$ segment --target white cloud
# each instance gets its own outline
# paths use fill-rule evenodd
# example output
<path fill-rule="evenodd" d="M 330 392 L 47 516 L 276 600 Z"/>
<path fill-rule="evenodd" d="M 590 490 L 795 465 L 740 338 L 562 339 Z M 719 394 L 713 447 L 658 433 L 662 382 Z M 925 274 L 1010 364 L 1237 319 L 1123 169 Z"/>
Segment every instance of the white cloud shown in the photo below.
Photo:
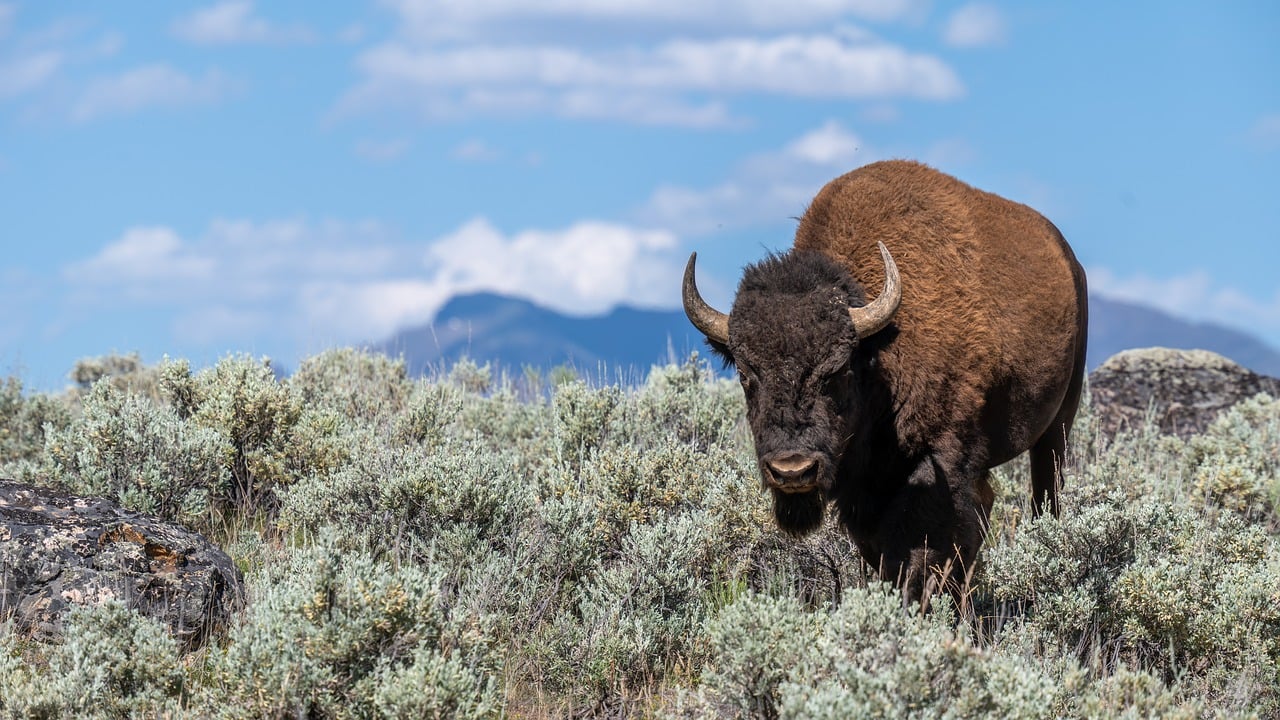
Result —
<path fill-rule="evenodd" d="M 846 165 L 854 161 L 854 157 L 864 142 L 835 121 L 829 121 L 821 127 L 804 135 L 788 145 L 785 151 L 787 155 L 812 164 L 823 165 Z"/>
<path fill-rule="evenodd" d="M 657 227 L 669 228 L 683 235 L 702 235 L 743 227 L 784 223 L 801 215 L 821 188 L 832 179 L 863 165 L 897 155 L 886 148 L 874 147 L 839 121 L 829 120 L 822 125 L 805 133 L 777 150 L 753 155 L 740 162 L 720 183 L 700 188 L 672 185 L 660 186 L 634 214 L 638 221 Z M 970 144 L 960 139 L 939 141 L 916 155 L 926 162 L 938 166 L 954 166 L 971 162 L 977 153 Z"/>
<path fill-rule="evenodd" d="M 376 340 L 406 326 L 427 322 L 448 299 L 458 293 L 492 291 L 521 297 L 573 314 L 602 312 L 617 304 L 668 305 L 678 296 L 679 267 L 674 234 L 589 220 L 556 230 L 525 230 L 508 236 L 480 217 L 431 242 L 405 243 L 377 223 L 314 222 L 296 218 L 270 221 L 216 220 L 198 238 L 186 239 L 169 227 L 132 227 L 92 257 L 63 269 L 70 302 L 77 308 L 109 309 L 121 304 L 168 309 L 176 314 L 175 337 L 194 343 L 243 345 L 248 334 L 267 332 L 305 344 L 321 338 L 323 344 Z"/>
<path fill-rule="evenodd" d="M 356 62 L 364 80 L 344 97 L 340 108 L 349 112 L 404 104 L 430 117 L 447 117 L 479 112 L 496 113 L 526 112 L 551 113 L 567 117 L 607 117 L 641 123 L 704 126 L 724 125 L 732 120 L 722 102 L 723 96 L 760 93 L 821 99 L 914 98 L 946 101 L 964 94 L 962 82 L 950 67 L 934 56 L 912 52 L 849 30 L 838 34 L 791 34 L 767 38 L 742 37 L 705 40 L 670 40 L 656 46 L 594 49 L 553 45 L 472 45 L 445 47 L 390 41 L 364 52 Z"/>
<path fill-rule="evenodd" d="M 455 159 L 470 162 L 491 162 L 501 158 L 501 152 L 490 144 L 480 139 L 473 138 L 465 141 L 454 148 L 451 154 Z"/>
<path fill-rule="evenodd" d="M 637 212 L 638 219 L 655 226 L 671 228 L 683 234 L 700 234 L 756 224 L 783 222 L 802 213 L 822 185 L 836 176 L 880 157 L 880 153 L 839 122 L 832 120 L 792 141 L 780 150 L 749 157 L 729 174 L 729 179 L 711 187 L 701 189 L 676 186 L 661 186 Z"/>
<path fill-rule="evenodd" d="M 127 114 L 151 107 L 180 107 L 217 102 L 230 91 L 230 82 L 219 72 L 212 69 L 197 79 L 167 64 L 154 64 L 138 67 L 116 75 L 100 77 L 90 82 L 71 109 L 72 118 L 78 121 L 85 121 L 108 115 Z"/>
<path fill-rule="evenodd" d="M 987 3 L 975 2 L 963 6 L 955 11 L 948 20 L 943 32 L 943 39 L 949 46 L 967 48 L 990 46 L 1003 44 L 1007 38 L 1007 22 L 999 9 Z"/>
<path fill-rule="evenodd" d="M 109 288 L 121 290 L 135 299 L 142 299 L 150 296 L 157 287 L 169 290 L 194 282 L 208 281 L 213 277 L 215 268 L 213 261 L 192 252 L 172 229 L 165 227 L 136 227 L 128 229 L 119 240 L 108 245 L 92 258 L 69 266 L 64 273 L 65 278 L 80 289 Z"/>
<path fill-rule="evenodd" d="M 713 0 L 694 2 L 682 0 L 546 0 L 542 2 L 527 0 L 389 0 L 385 3 L 400 16 L 402 34 L 419 39 L 454 38 L 472 36 L 492 36 L 496 29 L 516 26 L 548 28 L 571 32 L 583 24 L 595 27 L 662 27 L 687 33 L 702 30 L 721 32 L 782 30 L 839 23 L 850 17 L 883 22 L 919 19 L 928 9 L 926 0 L 793 0 L 783 3 L 772 0 Z"/>
<path fill-rule="evenodd" d="M 1251 128 L 1248 135 L 1250 140 L 1255 146 L 1264 151 L 1271 151 L 1280 150 L 1280 113 L 1272 113 L 1259 118 Z"/>
<path fill-rule="evenodd" d="M 458 292 L 491 291 L 519 296 L 561 311 L 578 315 L 602 312 L 621 302 L 644 305 L 666 305 L 676 296 L 679 265 L 675 260 L 676 238 L 671 232 L 641 229 L 613 223 L 582 221 L 560 231 L 527 230 L 509 237 L 502 234 L 484 219 L 475 219 L 433 244 L 428 253 L 428 264 L 434 271 L 435 282 Z"/>
<path fill-rule="evenodd" d="M 44 50 L 29 53 L 4 61 L 0 61 L 0 99 L 17 96 L 35 90 L 51 79 L 62 65 L 63 57 L 61 53 L 53 50 Z"/>
<path fill-rule="evenodd" d="M 1236 328 L 1248 328 L 1255 334 L 1272 338 L 1280 336 L 1280 291 L 1269 299 L 1251 297 L 1236 289 L 1217 285 L 1206 272 L 1198 271 L 1172 277 L 1156 278 L 1142 273 L 1126 276 L 1119 275 L 1108 268 L 1094 267 L 1088 269 L 1090 290 L 1104 296 L 1157 308 L 1179 316 L 1202 321 L 1211 321 Z"/>
<path fill-rule="evenodd" d="M 254 14 L 254 3 L 250 0 L 228 0 L 195 11 L 173 22 L 172 30 L 179 38 L 195 44 L 278 44 L 312 40 L 312 33 L 304 27 L 298 26 L 282 27 L 274 25 Z"/>
<path fill-rule="evenodd" d="M 383 140 L 362 139 L 358 141 L 355 147 L 355 152 L 358 157 L 373 162 L 390 162 L 403 156 L 410 149 L 412 142 L 406 138 L 394 138 Z"/>

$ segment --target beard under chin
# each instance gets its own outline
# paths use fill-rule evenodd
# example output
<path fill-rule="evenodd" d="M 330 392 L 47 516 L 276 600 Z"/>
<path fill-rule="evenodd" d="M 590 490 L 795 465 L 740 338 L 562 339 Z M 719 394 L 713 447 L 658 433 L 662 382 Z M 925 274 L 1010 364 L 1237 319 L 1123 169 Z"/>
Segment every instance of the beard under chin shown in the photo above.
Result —
<path fill-rule="evenodd" d="M 821 492 L 817 488 L 803 493 L 785 493 L 772 488 L 774 503 L 774 514 L 779 527 L 788 534 L 798 537 L 807 535 L 822 524 L 826 509 L 826 504 Z"/>

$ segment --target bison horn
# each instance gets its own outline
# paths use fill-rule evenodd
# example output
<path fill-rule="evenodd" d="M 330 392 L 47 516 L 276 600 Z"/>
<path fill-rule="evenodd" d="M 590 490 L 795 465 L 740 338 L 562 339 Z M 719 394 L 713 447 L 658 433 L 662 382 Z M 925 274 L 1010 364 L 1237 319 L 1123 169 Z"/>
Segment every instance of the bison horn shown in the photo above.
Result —
<path fill-rule="evenodd" d="M 720 312 L 708 305 L 701 297 L 696 286 L 695 277 L 695 268 L 696 252 L 691 254 L 685 269 L 683 284 L 683 303 L 686 314 L 693 325 L 713 342 L 722 345 L 728 345 L 728 315 Z"/>
<path fill-rule="evenodd" d="M 858 338 L 866 338 L 885 328 L 893 319 L 899 307 L 901 299 L 900 279 L 897 267 L 891 255 L 883 243 L 878 243 L 885 270 L 885 282 L 883 291 L 874 301 L 862 307 L 852 307 L 847 310 Z"/>

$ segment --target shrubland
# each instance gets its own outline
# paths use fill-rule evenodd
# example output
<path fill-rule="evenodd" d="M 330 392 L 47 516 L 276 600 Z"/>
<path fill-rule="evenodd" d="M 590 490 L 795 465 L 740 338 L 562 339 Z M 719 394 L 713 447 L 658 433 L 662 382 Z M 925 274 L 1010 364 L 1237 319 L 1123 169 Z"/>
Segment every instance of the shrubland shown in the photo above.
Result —
<path fill-rule="evenodd" d="M 1086 404 L 1072 440 L 1060 518 L 1030 518 L 1025 462 L 999 468 L 991 532 L 962 608 L 940 599 L 927 614 L 903 609 L 894 590 L 868 579 L 850 542 L 832 525 L 801 541 L 778 534 L 758 479 L 739 388 L 697 360 L 656 368 L 638 385 L 585 382 L 564 371 L 509 376 L 465 360 L 429 379 L 409 378 L 401 362 L 352 350 L 334 350 L 308 360 L 283 380 L 263 361 L 234 356 L 199 372 L 180 360 L 145 366 L 133 356 L 82 361 L 62 394 L 24 393 L 16 377 L 0 385 L 0 475 L 112 500 L 198 529 L 226 549 L 246 575 L 249 603 L 230 628 L 205 647 L 183 655 L 159 625 L 116 603 L 75 610 L 59 643 L 38 643 L 0 623 L 0 717 L 579 717 L 954 718 L 1280 717 L 1280 402 L 1262 395 L 1224 414 L 1206 433 L 1185 443 L 1145 427 L 1113 439 L 1098 436 Z"/>

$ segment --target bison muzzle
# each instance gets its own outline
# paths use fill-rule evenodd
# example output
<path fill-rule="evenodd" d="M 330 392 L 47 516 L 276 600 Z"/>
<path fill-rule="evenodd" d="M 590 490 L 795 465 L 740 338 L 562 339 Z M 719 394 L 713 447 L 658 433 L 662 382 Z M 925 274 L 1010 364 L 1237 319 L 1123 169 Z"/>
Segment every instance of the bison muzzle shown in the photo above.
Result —
<path fill-rule="evenodd" d="M 1033 512 L 1057 512 L 1060 466 L 1079 400 L 1085 371 L 1087 296 L 1084 272 L 1058 230 L 1035 210 L 972 187 L 917 162 L 891 161 L 868 165 L 826 184 L 800 219 L 793 248 L 746 267 L 729 315 L 705 304 L 695 285 L 695 254 L 686 267 L 683 289 L 684 310 L 715 352 L 739 371 L 763 484 L 772 493 L 776 520 L 783 529 L 799 535 L 817 528 L 831 505 L 868 563 L 902 587 L 906 600 L 925 600 L 937 586 L 959 593 L 980 549 L 994 497 L 988 470 L 1030 450 Z"/>

